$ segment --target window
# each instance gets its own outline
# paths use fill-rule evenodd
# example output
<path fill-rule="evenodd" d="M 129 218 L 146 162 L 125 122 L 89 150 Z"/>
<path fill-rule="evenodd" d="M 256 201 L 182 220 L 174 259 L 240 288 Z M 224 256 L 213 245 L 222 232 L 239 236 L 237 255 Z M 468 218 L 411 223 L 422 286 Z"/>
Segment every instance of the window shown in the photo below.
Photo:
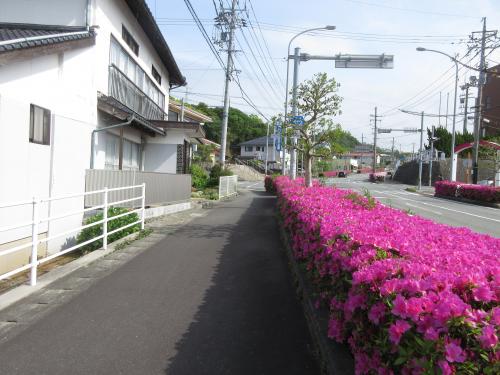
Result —
<path fill-rule="evenodd" d="M 119 168 L 120 138 L 117 136 L 110 133 L 106 133 L 105 167 L 107 169 L 118 170 Z M 123 151 L 122 170 L 139 170 L 140 149 L 140 145 L 125 139 L 123 139 Z"/>
<path fill-rule="evenodd" d="M 256 146 L 256 151 L 264 151 L 264 148 L 266 147 L 262 146 Z"/>
<path fill-rule="evenodd" d="M 171 121 L 178 121 L 179 119 L 179 115 L 178 113 L 171 110 L 169 110 L 168 113 L 168 120 Z"/>
<path fill-rule="evenodd" d="M 245 151 L 248 152 L 252 152 L 253 150 L 253 146 L 245 146 Z"/>
<path fill-rule="evenodd" d="M 122 38 L 131 49 L 134 53 L 134 54 L 138 56 L 139 54 L 139 46 L 135 39 L 132 36 L 128 30 L 122 25 Z"/>
<path fill-rule="evenodd" d="M 30 107 L 30 118 L 29 141 L 35 143 L 46 145 L 50 145 L 50 111 L 44 108 L 31 104 Z"/>
<path fill-rule="evenodd" d="M 152 74 L 153 78 L 157 81 L 160 86 L 161 84 L 161 76 L 152 64 Z"/>
<path fill-rule="evenodd" d="M 162 109 L 164 109 L 165 97 L 164 95 L 157 86 L 133 59 L 122 47 L 114 37 L 111 37 L 110 54 L 110 64 L 115 66 L 124 74 L 144 93 Z"/>

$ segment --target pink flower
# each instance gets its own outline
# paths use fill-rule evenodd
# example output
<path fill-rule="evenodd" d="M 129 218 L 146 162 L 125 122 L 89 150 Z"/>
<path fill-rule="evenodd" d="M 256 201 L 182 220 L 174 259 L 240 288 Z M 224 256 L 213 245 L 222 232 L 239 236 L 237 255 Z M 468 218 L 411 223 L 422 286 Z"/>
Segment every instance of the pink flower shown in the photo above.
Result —
<path fill-rule="evenodd" d="M 332 338 L 339 342 L 343 341 L 344 338 L 342 324 L 338 319 L 332 318 L 329 320 L 328 331 L 328 337 Z"/>
<path fill-rule="evenodd" d="M 483 328 L 482 333 L 479 337 L 479 342 L 480 340 L 481 346 L 485 349 L 489 349 L 495 347 L 498 342 L 498 337 L 495 330 L 495 327 L 491 325 L 488 325 Z"/>
<path fill-rule="evenodd" d="M 475 301 L 482 302 L 490 302 L 494 297 L 494 293 L 486 286 L 481 286 L 473 289 L 472 294 Z"/>
<path fill-rule="evenodd" d="M 384 303 L 380 302 L 375 304 L 374 304 L 370 310 L 368 316 L 369 320 L 378 325 L 380 321 L 380 319 L 384 316 L 386 312 L 386 308 Z"/>
<path fill-rule="evenodd" d="M 393 307 L 392 312 L 393 314 L 402 318 L 406 318 L 407 305 L 406 301 L 401 295 L 397 295 L 393 303 Z"/>
<path fill-rule="evenodd" d="M 440 360 L 438 363 L 443 375 L 452 375 L 453 373 L 453 367 L 449 365 L 448 361 Z"/>
<path fill-rule="evenodd" d="M 445 345 L 445 357 L 448 362 L 456 362 L 461 363 L 465 361 L 466 357 L 465 353 L 461 347 L 461 346 L 456 344 L 456 343 L 452 341 L 446 344 Z"/>
<path fill-rule="evenodd" d="M 403 320 L 399 320 L 390 326 L 389 331 L 389 336 L 391 341 L 395 344 L 399 344 L 401 338 L 404 333 L 411 328 L 410 324 Z"/>

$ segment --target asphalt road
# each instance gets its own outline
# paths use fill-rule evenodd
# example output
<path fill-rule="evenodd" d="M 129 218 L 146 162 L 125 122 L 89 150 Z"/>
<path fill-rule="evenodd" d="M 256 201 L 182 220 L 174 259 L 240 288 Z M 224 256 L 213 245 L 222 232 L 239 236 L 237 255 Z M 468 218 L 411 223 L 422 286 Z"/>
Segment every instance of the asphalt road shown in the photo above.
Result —
<path fill-rule="evenodd" d="M 148 249 L 128 260 L 113 271 L 103 271 L 103 276 L 84 288 L 79 288 L 90 269 L 59 282 L 44 294 L 46 301 L 39 294 L 22 301 L 11 309 L 15 320 L 5 320 L 4 324 L 25 325 L 3 337 L 0 330 L 0 374 L 65 374 L 171 374 L 175 375 L 230 374 L 319 374 L 317 364 L 311 353 L 311 342 L 301 307 L 296 298 L 278 235 L 274 213 L 275 200 L 261 191 L 261 186 L 255 187 L 230 201 L 215 206 L 188 223 L 179 227 Z M 73 295 L 56 303 L 49 312 L 37 319 L 31 318 L 46 303 L 51 304 L 55 295 L 69 289 Z M 31 308 L 23 309 L 23 305 L 31 304 Z"/>
<path fill-rule="evenodd" d="M 347 188 L 361 192 L 365 189 L 369 190 L 372 196 L 378 200 L 383 204 L 396 208 L 404 210 L 410 209 L 414 213 L 437 222 L 459 227 L 467 227 L 477 232 L 488 234 L 495 237 L 500 237 L 500 209 L 481 206 L 438 198 L 432 196 L 433 192 L 433 188 L 424 188 L 424 194 L 409 192 L 405 190 L 409 185 L 394 183 L 373 183 L 369 182 L 366 175 L 351 175 L 346 178 L 336 178 L 329 180 L 337 186 L 341 188 Z"/>

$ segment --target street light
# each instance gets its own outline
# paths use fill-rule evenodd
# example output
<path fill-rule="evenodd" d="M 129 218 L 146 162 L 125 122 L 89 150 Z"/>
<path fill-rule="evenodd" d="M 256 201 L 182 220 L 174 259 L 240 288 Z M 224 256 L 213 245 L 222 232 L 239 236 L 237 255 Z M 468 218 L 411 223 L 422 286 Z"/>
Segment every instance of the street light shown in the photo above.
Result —
<path fill-rule="evenodd" d="M 445 56 L 451 59 L 455 64 L 455 68 L 456 72 L 455 77 L 454 102 L 453 120 L 452 129 L 451 154 L 451 175 L 450 177 L 451 181 L 456 181 L 456 176 L 457 162 L 454 151 L 455 145 L 455 135 L 456 113 L 457 92 L 458 82 L 458 62 L 456 58 L 448 54 L 441 51 L 419 47 L 415 49 L 420 52 L 432 52 L 440 54 Z"/>
<path fill-rule="evenodd" d="M 314 31 L 327 30 L 332 31 L 336 29 L 336 26 L 328 25 L 327 26 L 308 29 L 301 32 L 297 34 L 291 38 L 288 44 L 287 55 L 287 66 L 286 81 L 285 104 L 284 113 L 285 127 L 286 127 L 288 112 L 288 103 L 289 81 L 289 70 L 290 52 L 290 48 L 293 41 L 298 37 L 303 34 Z M 282 174 L 285 175 L 285 170 L 286 148 L 286 134 L 285 136 L 285 140 L 283 143 L 283 151 L 282 170 Z"/>

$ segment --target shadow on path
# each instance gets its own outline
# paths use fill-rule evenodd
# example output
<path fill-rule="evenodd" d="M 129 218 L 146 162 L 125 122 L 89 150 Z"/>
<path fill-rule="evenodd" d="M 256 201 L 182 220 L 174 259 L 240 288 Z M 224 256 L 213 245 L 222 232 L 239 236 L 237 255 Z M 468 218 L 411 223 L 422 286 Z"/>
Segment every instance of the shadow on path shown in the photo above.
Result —
<path fill-rule="evenodd" d="M 230 235 L 220 253 L 218 263 L 212 277 L 212 286 L 207 290 L 191 324 L 175 347 L 177 354 L 168 361 L 166 373 L 174 375 L 209 374 L 315 374 L 320 372 L 311 351 L 311 344 L 302 310 L 295 296 L 287 267 L 285 255 L 282 251 L 274 215 L 275 200 L 259 192 L 253 192 L 218 207 L 215 211 L 223 211 L 230 216 L 237 207 L 242 211 L 236 224 L 218 226 L 208 225 L 187 226 L 176 233 L 185 232 L 186 236 L 209 237 L 230 228 Z"/>

